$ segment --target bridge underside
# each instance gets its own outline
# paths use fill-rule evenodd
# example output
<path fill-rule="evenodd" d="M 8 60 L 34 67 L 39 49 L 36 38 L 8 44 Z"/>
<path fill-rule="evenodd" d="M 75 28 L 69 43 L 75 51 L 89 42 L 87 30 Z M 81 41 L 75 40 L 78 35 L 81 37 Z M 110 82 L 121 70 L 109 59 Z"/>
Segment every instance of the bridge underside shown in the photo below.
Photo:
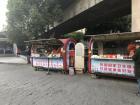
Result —
<path fill-rule="evenodd" d="M 89 26 L 101 23 L 108 20 L 115 19 L 113 18 L 124 16 L 128 14 L 131 14 L 131 0 L 105 0 L 87 10 L 72 18 L 67 21 L 66 21 L 63 23 L 62 23 L 51 30 L 46 34 L 50 35 L 55 34 L 55 37 L 59 37 L 64 34 L 75 31 L 80 29 L 85 28 Z"/>

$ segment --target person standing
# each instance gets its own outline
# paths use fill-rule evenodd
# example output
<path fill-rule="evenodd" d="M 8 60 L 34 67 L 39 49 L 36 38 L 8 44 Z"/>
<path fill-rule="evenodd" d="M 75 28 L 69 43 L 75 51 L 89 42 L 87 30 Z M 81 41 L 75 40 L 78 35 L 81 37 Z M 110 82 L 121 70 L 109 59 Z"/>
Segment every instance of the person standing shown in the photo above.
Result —
<path fill-rule="evenodd" d="M 31 48 L 29 47 L 27 47 L 27 63 L 30 64 L 30 60 L 31 52 Z"/>
<path fill-rule="evenodd" d="M 140 96 L 140 41 L 136 41 L 136 51 L 133 57 L 132 57 L 134 61 L 135 65 L 134 70 L 135 68 L 135 74 L 138 84 L 138 93 L 135 94 L 138 96 Z"/>
<path fill-rule="evenodd" d="M 20 50 L 17 46 L 16 51 L 16 55 L 18 58 L 20 54 Z"/>
<path fill-rule="evenodd" d="M 135 54 L 136 48 L 135 44 L 136 43 L 132 42 L 128 45 L 127 51 L 128 49 L 129 56 L 131 57 Z"/>

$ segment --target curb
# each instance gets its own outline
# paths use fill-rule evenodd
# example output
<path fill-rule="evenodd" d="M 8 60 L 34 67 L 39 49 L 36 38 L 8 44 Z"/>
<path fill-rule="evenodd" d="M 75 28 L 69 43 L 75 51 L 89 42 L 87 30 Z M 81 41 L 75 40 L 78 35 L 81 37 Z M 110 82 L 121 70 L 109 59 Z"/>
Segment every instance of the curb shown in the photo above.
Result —
<path fill-rule="evenodd" d="M 7 62 L 9 61 L 5 62 L 7 61 L 2 61 L 1 59 L 0 64 L 9 64 L 22 65 L 26 65 L 27 63 L 25 62 L 27 62 L 26 58 L 27 57 L 22 55 L 18 57 L 23 60 L 25 61 L 21 62 L 11 62 L 13 61 Z"/>
<path fill-rule="evenodd" d="M 7 54 L 3 55 L 5 54 L 0 54 L 0 57 L 15 57 L 15 55 L 13 54 Z"/>
<path fill-rule="evenodd" d="M 21 55 L 19 55 L 19 57 L 27 61 L 27 56 Z"/>
<path fill-rule="evenodd" d="M 4 62 L 0 62 L 0 64 L 9 64 L 22 65 L 28 65 L 30 64 L 22 63 L 14 63 Z"/>

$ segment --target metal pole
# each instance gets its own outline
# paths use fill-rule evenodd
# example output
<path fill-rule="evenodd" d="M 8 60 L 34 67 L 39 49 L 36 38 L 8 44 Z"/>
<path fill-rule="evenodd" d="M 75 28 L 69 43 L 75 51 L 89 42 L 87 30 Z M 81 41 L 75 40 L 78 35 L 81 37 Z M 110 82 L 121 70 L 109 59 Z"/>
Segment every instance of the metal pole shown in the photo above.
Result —
<path fill-rule="evenodd" d="M 50 75 L 49 63 L 49 56 L 48 59 L 48 70 L 46 74 L 49 75 Z"/>

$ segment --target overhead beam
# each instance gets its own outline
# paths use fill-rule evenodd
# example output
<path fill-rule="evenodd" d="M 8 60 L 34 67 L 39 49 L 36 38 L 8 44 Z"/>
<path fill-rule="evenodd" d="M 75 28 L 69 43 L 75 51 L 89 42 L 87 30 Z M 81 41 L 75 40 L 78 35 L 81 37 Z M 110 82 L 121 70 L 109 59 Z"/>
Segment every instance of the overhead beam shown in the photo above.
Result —
<path fill-rule="evenodd" d="M 73 17 L 57 26 L 50 30 L 47 34 L 52 35 L 50 34 L 55 34 L 55 37 L 59 37 L 61 35 L 78 30 L 82 28 L 84 28 L 88 26 L 89 25 L 93 25 L 98 24 L 107 20 L 108 20 L 119 17 L 127 15 L 127 14 L 131 14 L 131 0 L 103 0 L 103 1 L 79 14 Z"/>

